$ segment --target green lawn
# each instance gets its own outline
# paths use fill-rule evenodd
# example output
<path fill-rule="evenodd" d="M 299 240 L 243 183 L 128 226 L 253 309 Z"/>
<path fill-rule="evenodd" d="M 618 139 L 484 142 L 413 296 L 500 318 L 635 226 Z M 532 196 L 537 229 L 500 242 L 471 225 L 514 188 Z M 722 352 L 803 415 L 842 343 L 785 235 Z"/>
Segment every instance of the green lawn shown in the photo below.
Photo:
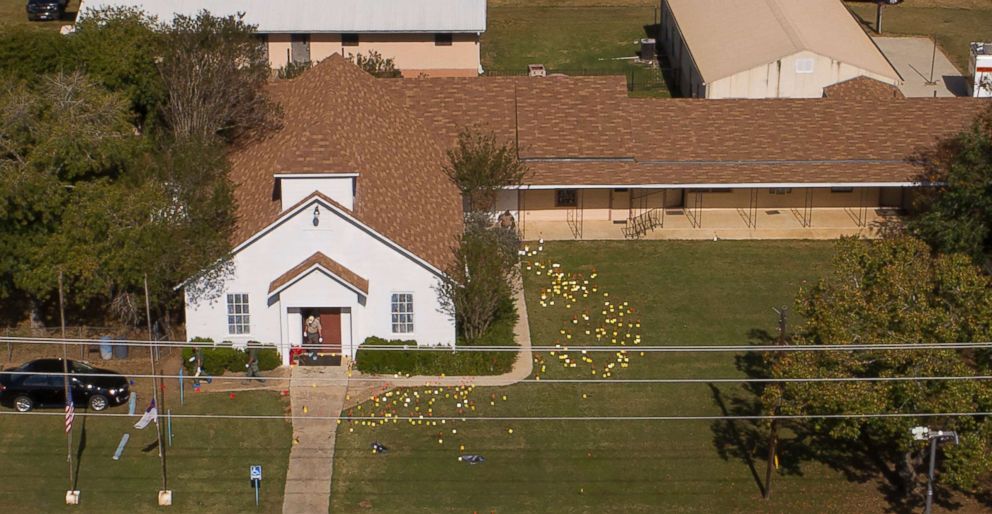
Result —
<path fill-rule="evenodd" d="M 156 497 L 161 485 L 160 465 L 157 450 L 141 451 L 156 440 L 152 428 L 133 430 L 134 419 L 93 416 L 77 418 L 74 431 L 74 458 L 78 464 L 78 488 L 81 492 L 81 505 L 69 508 L 63 504 L 67 484 L 66 447 L 62 416 L 17 416 L 7 410 L 0 417 L 0 468 L 4 477 L 0 482 L 0 512 L 16 513 L 57 511 L 111 513 L 159 512 Z M 262 512 L 280 512 L 292 433 L 291 425 L 283 420 L 231 420 L 201 419 L 173 419 L 174 443 L 168 450 L 169 487 L 174 491 L 174 512 L 255 512 L 254 495 L 248 478 L 250 464 L 263 464 Z M 243 414 L 282 415 L 285 401 L 273 392 L 244 392 L 231 399 L 225 394 L 188 394 L 185 406 L 177 409 L 178 398 L 171 401 L 172 413 L 206 414 Z M 111 460 L 123 432 L 130 432 L 131 438 L 120 461 Z M 85 443 L 79 456 L 80 439 L 85 431 Z M 110 411 L 127 413 L 126 405 Z M 61 409 L 43 411 L 61 414 Z"/>
<path fill-rule="evenodd" d="M 340 512 L 760 512 L 884 512 L 889 506 L 872 474 L 840 462 L 846 473 L 804 457 L 787 439 L 781 447 L 782 474 L 776 475 L 772 501 L 761 501 L 759 484 L 764 479 L 765 457 L 748 438 L 750 424 L 702 421 L 517 421 L 519 422 L 468 420 L 435 426 L 389 424 L 373 429 L 357 424 L 338 431 L 331 512 Z M 543 256 L 572 272 L 581 271 L 588 280 L 595 268 L 599 290 L 566 310 L 559 298 L 555 306 L 540 307 L 539 290 L 546 282 L 532 272 L 526 278 L 529 313 L 534 344 L 546 345 L 562 339 L 559 329 L 572 327 L 571 318 L 587 311 L 595 319 L 605 291 L 616 306 L 628 301 L 641 325 L 642 344 L 743 344 L 759 340 L 777 325 L 772 306 L 790 305 L 801 283 L 815 279 L 826 270 L 833 247 L 830 242 L 576 242 L 547 244 Z M 530 382 L 494 390 L 481 388 L 470 393 L 479 406 L 475 414 L 498 416 L 715 415 L 740 409 L 749 396 L 740 385 L 560 384 Z M 616 375 L 623 378 L 741 376 L 733 355 L 718 353 L 641 355 L 629 346 L 630 366 Z M 590 376 L 588 365 L 566 370 L 556 365 L 557 358 L 545 355 L 545 378 Z M 458 462 L 459 446 L 489 459 L 475 466 Z M 433 406 L 435 415 L 455 413 L 454 400 L 440 399 Z M 391 449 L 386 455 L 372 454 L 368 447 L 375 440 Z M 581 323 L 572 344 L 594 342 L 581 333 Z M 606 363 L 602 356 L 593 356 L 598 366 Z M 417 390 L 423 398 L 431 395 L 427 390 Z"/>
<path fill-rule="evenodd" d="M 992 1 L 979 5 L 968 0 L 918 1 L 885 8 L 883 18 L 883 28 L 886 36 L 903 35 L 935 36 L 938 43 L 956 67 L 963 73 L 968 74 L 969 52 L 969 43 L 975 41 L 992 41 Z M 848 2 L 850 9 L 862 19 L 869 28 L 874 28 L 876 7 L 872 4 Z"/>
<path fill-rule="evenodd" d="M 482 39 L 482 66 L 493 73 L 525 73 L 528 64 L 542 63 L 551 71 L 569 74 L 624 74 L 633 78 L 635 94 L 645 96 L 670 96 L 658 70 L 616 58 L 633 57 L 638 49 L 638 40 L 648 36 L 647 30 L 654 22 L 654 7 L 641 6 L 586 7 L 536 6 L 490 6 L 488 12 L 488 28 Z"/>

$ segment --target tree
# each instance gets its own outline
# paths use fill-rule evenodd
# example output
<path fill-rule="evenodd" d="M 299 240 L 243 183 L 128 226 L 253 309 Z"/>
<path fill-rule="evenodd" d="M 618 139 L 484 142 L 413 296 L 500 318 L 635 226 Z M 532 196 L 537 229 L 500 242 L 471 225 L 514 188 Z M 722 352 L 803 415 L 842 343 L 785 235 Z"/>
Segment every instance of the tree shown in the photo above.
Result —
<path fill-rule="evenodd" d="M 935 149 L 919 156 L 917 161 L 923 168 L 923 180 L 937 186 L 923 194 L 916 203 L 919 213 L 910 218 L 908 225 L 910 232 L 929 243 L 937 250 L 948 253 L 958 252 L 967 254 L 982 264 L 992 248 L 992 111 L 987 111 L 975 121 L 970 129 L 939 143 Z"/>
<path fill-rule="evenodd" d="M 454 258 L 437 287 L 441 301 L 441 311 L 455 319 L 460 331 L 468 343 L 475 342 L 485 334 L 515 292 L 514 288 L 519 241 L 515 232 L 493 227 L 490 216 L 484 213 L 471 213 L 466 215 L 465 230 L 458 243 L 453 249 Z"/>
<path fill-rule="evenodd" d="M 457 146 L 447 151 L 448 163 L 444 165 L 443 170 L 448 177 L 461 191 L 467 212 L 490 211 L 494 208 L 498 193 L 505 188 L 521 184 L 528 172 L 527 165 L 518 159 L 516 146 L 505 143 L 499 143 L 494 133 L 482 133 L 466 129 L 459 132 Z"/>
<path fill-rule="evenodd" d="M 48 236 L 56 230 L 63 216 L 63 210 L 73 188 L 85 181 L 111 178 L 120 174 L 140 143 L 128 121 L 126 102 L 122 97 L 107 92 L 78 72 L 45 77 L 31 85 L 6 83 L 0 86 L 0 244 L 4 249 L 1 265 L 0 295 L 10 294 L 15 288 L 29 292 L 34 298 L 43 298 L 55 288 L 51 277 L 39 277 L 36 259 Z"/>
<path fill-rule="evenodd" d="M 5 27 L 0 33 L 0 75 L 8 79 L 25 80 L 30 80 L 42 75 L 56 73 L 61 69 L 68 68 L 70 63 L 66 58 L 68 39 L 55 31 L 40 31 L 21 26 L 15 27 Z"/>
<path fill-rule="evenodd" d="M 932 255 L 927 244 L 909 237 L 870 242 L 849 239 L 841 241 L 831 275 L 799 293 L 799 313 L 807 320 L 793 345 L 909 344 L 987 341 L 992 333 L 992 292 L 989 279 L 963 255 Z M 763 389 L 762 405 L 779 407 L 782 415 L 958 412 L 984 412 L 992 408 L 992 391 L 983 381 L 919 381 L 855 382 L 787 382 Z M 810 419 L 805 427 L 828 439 L 868 445 L 868 451 L 895 465 L 908 491 L 913 488 L 926 451 L 910 437 L 910 426 L 922 425 L 958 430 L 962 436 L 961 445 L 945 449 L 946 461 L 941 482 L 969 489 L 976 486 L 979 477 L 992 470 L 990 422 L 978 417 L 940 417 Z M 912 351 L 788 352 L 777 355 L 769 369 L 773 378 L 849 377 L 970 376 L 989 373 L 988 362 L 974 354 L 952 350 L 916 350 Z"/>
<path fill-rule="evenodd" d="M 375 50 L 371 50 L 367 56 L 360 53 L 356 55 L 349 54 L 349 59 L 353 62 L 360 68 L 370 74 L 378 78 L 398 78 L 402 76 L 402 72 L 394 66 L 394 58 L 383 58 L 381 54 Z"/>
<path fill-rule="evenodd" d="M 75 24 L 75 30 L 70 37 L 63 37 L 67 42 L 66 56 L 63 60 L 69 68 L 84 71 L 90 79 L 109 90 L 124 95 L 130 102 L 135 124 L 142 129 L 147 125 L 159 123 L 166 98 L 165 85 L 156 65 L 156 60 L 161 58 L 167 50 L 164 46 L 158 20 L 133 7 L 102 7 L 97 9 L 89 9 L 86 16 Z"/>
<path fill-rule="evenodd" d="M 253 26 L 243 23 L 239 16 L 213 17 L 205 10 L 194 16 L 177 15 L 172 24 L 163 29 L 163 42 L 166 50 L 158 67 L 168 95 L 163 115 L 177 140 L 194 139 L 205 141 L 218 137 L 231 144 L 270 128 L 278 122 L 278 110 L 265 94 L 264 87 L 271 75 L 263 42 L 256 35 Z"/>

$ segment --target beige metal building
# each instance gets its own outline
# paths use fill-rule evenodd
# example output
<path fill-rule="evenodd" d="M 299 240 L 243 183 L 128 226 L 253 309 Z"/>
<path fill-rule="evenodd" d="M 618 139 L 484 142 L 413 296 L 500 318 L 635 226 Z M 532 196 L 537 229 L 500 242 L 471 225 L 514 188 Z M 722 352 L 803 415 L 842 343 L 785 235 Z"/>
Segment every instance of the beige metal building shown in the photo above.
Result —
<path fill-rule="evenodd" d="M 242 15 L 245 22 L 257 26 L 257 32 L 265 39 L 271 67 L 278 70 L 290 63 L 318 62 L 336 53 L 346 57 L 375 51 L 385 58 L 392 58 L 404 76 L 476 76 L 481 72 L 479 38 L 486 28 L 487 0 L 135 0 L 82 0 L 79 17 L 86 17 L 88 10 L 109 7 L 137 7 L 167 23 L 177 14 L 193 15 L 205 9 L 218 16 Z"/>
<path fill-rule="evenodd" d="M 684 96 L 699 98 L 816 98 L 822 96 L 824 87 L 860 76 L 866 76 L 888 84 L 899 85 L 902 78 L 840 0 L 661 0 L 661 44 L 674 70 L 675 78 Z"/>

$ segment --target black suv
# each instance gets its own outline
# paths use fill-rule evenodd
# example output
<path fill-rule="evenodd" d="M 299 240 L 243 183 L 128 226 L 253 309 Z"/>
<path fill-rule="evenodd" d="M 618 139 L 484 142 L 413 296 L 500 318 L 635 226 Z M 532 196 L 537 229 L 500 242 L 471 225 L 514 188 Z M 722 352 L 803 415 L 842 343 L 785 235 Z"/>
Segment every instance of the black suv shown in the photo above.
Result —
<path fill-rule="evenodd" d="M 28 21 L 51 20 L 61 20 L 64 16 L 68 0 L 28 0 L 26 6 Z"/>
<path fill-rule="evenodd" d="M 20 412 L 28 412 L 36 406 L 65 406 L 65 388 L 62 359 L 39 359 L 27 363 L 19 367 L 0 372 L 0 404 L 13 408 Z M 78 374 L 82 376 L 71 376 L 70 382 L 74 404 L 79 405 L 87 404 L 93 411 L 101 411 L 112 405 L 119 405 L 127 402 L 130 394 L 128 380 L 123 376 L 113 371 L 95 368 L 84 362 L 68 360 L 68 369 L 70 374 Z"/>

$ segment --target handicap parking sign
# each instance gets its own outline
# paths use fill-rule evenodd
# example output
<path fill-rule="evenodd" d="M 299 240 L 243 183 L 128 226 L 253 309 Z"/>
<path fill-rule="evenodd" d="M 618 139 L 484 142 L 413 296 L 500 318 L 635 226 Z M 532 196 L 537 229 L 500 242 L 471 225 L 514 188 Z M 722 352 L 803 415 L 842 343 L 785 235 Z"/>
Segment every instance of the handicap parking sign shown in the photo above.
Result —
<path fill-rule="evenodd" d="M 262 480 L 262 465 L 250 465 L 250 480 Z"/>

